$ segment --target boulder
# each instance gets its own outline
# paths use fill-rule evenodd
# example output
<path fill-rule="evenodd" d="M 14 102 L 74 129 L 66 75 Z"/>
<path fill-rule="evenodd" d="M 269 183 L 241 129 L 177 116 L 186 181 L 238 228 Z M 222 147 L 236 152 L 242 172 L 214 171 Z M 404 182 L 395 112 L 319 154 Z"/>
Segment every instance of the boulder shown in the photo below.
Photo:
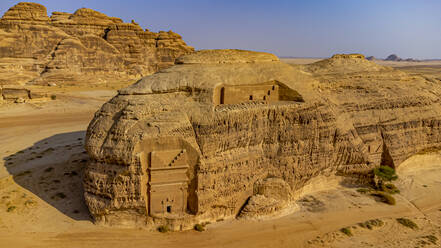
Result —
<path fill-rule="evenodd" d="M 265 217 L 277 214 L 286 207 L 291 199 L 291 189 L 288 183 L 286 183 L 283 179 L 279 178 L 267 178 L 256 183 L 254 195 L 250 197 L 245 206 L 244 206 L 239 214 L 239 217 L 244 218 L 258 218 Z"/>

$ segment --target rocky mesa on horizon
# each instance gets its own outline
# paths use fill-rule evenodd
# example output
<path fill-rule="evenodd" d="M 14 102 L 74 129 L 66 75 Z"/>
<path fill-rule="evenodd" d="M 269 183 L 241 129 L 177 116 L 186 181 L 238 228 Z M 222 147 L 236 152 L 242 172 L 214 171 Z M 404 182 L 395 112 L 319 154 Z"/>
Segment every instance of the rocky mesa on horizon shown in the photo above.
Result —
<path fill-rule="evenodd" d="M 383 60 L 388 61 L 394 61 L 398 62 L 398 61 L 415 62 L 419 62 L 420 60 L 415 59 L 411 58 L 403 59 L 396 55 L 396 54 L 392 54 L 390 55 L 385 59 Z"/>
<path fill-rule="evenodd" d="M 119 18 L 111 17 L 91 9 L 83 8 L 79 9 L 72 14 L 63 12 L 55 12 L 49 17 L 46 9 L 42 4 L 21 2 L 6 11 L 0 21 L 0 76 L 1 74 L 0 85 L 15 84 L 15 85 L 56 83 L 57 84 L 82 82 L 87 83 L 95 83 L 137 79 L 172 65 L 177 57 L 194 51 L 193 47 L 188 46 L 182 39 L 180 35 L 170 31 L 166 32 L 162 31 L 157 33 L 144 30 L 135 22 L 125 23 Z"/>

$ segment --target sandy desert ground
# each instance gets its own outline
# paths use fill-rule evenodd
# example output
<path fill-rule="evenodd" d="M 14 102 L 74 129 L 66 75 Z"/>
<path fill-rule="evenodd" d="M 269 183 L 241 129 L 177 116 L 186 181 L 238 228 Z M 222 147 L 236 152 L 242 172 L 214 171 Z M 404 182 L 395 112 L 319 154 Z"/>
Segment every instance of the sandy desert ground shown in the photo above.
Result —
<path fill-rule="evenodd" d="M 358 187 L 347 185 L 339 178 L 317 178 L 301 192 L 293 212 L 276 218 L 264 220 L 229 220 L 208 224 L 205 232 L 187 231 L 166 234 L 138 229 L 96 226 L 92 222 L 83 200 L 81 181 L 82 169 L 87 160 L 83 145 L 86 128 L 98 107 L 117 93 L 114 89 L 97 88 L 93 89 L 73 88 L 69 89 L 56 89 L 57 100 L 30 104 L 16 104 L 0 107 L 0 247 L 195 247 L 441 247 L 441 164 L 441 152 L 433 151 L 411 157 L 398 168 L 399 179 L 395 183 L 402 193 L 395 195 L 396 205 L 388 205 L 357 191 Z M 408 65 L 402 69 L 415 73 L 421 73 L 429 77 L 440 77 L 441 71 L 438 66 Z M 416 223 L 418 228 L 412 229 L 399 223 L 396 218 L 407 218 Z M 351 232 L 352 236 L 342 233 L 342 227 Z"/>

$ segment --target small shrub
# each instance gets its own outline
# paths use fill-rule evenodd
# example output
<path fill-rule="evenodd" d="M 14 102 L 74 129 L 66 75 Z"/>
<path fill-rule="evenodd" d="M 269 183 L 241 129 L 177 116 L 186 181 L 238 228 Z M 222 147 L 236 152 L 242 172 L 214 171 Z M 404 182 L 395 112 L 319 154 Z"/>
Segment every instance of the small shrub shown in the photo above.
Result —
<path fill-rule="evenodd" d="M 11 212 L 15 210 L 16 208 L 16 206 L 9 206 L 7 210 L 7 212 Z"/>
<path fill-rule="evenodd" d="M 418 227 L 416 223 L 409 219 L 405 218 L 397 218 L 396 220 L 401 224 L 409 228 L 414 229 L 418 229 Z"/>
<path fill-rule="evenodd" d="M 162 233 L 165 233 L 170 231 L 168 226 L 164 225 L 160 226 L 159 226 L 157 230 Z"/>
<path fill-rule="evenodd" d="M 390 183 L 385 183 L 387 184 L 382 184 L 381 186 L 381 190 L 383 191 L 391 194 L 400 193 L 400 191 L 395 185 Z"/>
<path fill-rule="evenodd" d="M 51 100 L 56 100 L 57 96 L 56 95 L 52 95 L 50 96 Z"/>
<path fill-rule="evenodd" d="M 30 206 L 34 204 L 35 204 L 35 202 L 31 200 L 27 200 L 24 204 L 26 205 L 24 206 Z"/>
<path fill-rule="evenodd" d="M 428 241 L 432 243 L 432 244 L 436 244 L 438 240 L 439 239 L 435 236 L 433 235 L 430 235 L 422 237 L 428 239 Z"/>
<path fill-rule="evenodd" d="M 195 230 L 199 232 L 205 231 L 205 230 L 204 226 L 200 224 L 196 224 L 194 227 L 194 231 Z"/>
<path fill-rule="evenodd" d="M 395 205 L 396 203 L 395 198 L 388 194 L 389 193 L 378 191 L 376 191 L 370 194 L 373 196 L 378 197 L 380 201 L 390 205 Z"/>
<path fill-rule="evenodd" d="M 353 236 L 351 229 L 348 227 L 344 227 L 346 228 L 341 228 L 340 231 L 346 235 L 349 236 Z"/>
<path fill-rule="evenodd" d="M 380 227 L 384 225 L 384 222 L 382 220 L 378 219 L 372 219 L 374 220 L 369 220 L 362 223 L 358 223 L 359 226 L 363 228 L 368 228 L 366 229 L 372 230 L 374 226 L 375 227 Z"/>
<path fill-rule="evenodd" d="M 384 181 L 392 181 L 397 179 L 399 177 L 395 174 L 395 170 L 392 168 L 388 166 L 381 166 L 379 167 L 374 169 L 373 171 L 375 176 Z"/>
<path fill-rule="evenodd" d="M 358 192 L 364 194 L 368 193 L 370 190 L 371 189 L 365 188 L 360 188 L 356 190 Z"/>
<path fill-rule="evenodd" d="M 48 172 L 47 173 L 52 171 L 53 169 L 53 167 L 49 167 L 45 169 L 44 172 Z"/>

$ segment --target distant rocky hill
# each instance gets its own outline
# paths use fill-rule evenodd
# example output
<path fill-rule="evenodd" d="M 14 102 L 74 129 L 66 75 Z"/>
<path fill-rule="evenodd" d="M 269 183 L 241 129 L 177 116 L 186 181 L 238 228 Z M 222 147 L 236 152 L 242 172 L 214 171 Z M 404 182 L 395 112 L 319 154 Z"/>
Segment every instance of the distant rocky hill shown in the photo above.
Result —
<path fill-rule="evenodd" d="M 386 70 L 387 71 L 392 69 L 390 68 L 381 66 L 376 63 L 372 61 L 369 61 L 365 59 L 364 55 L 360 54 L 336 54 L 330 58 L 326 59 L 307 65 L 306 70 L 312 73 L 326 73 L 330 71 L 333 73 L 346 73 L 356 71 L 360 71 L 360 68 L 363 68 L 364 71 L 382 71 Z"/>
<path fill-rule="evenodd" d="M 389 61 L 401 61 L 402 59 L 395 54 L 392 54 L 390 55 L 384 60 Z"/>
<path fill-rule="evenodd" d="M 82 8 L 73 13 L 55 12 L 49 18 L 45 7 L 36 3 L 19 3 L 8 10 L 0 20 L 0 85 L 11 84 L 43 84 L 54 83 L 58 84 L 84 82 L 96 83 L 120 80 L 130 80 L 154 73 L 160 69 L 173 65 L 176 57 L 195 51 L 192 47 L 186 45 L 181 36 L 171 31 L 155 33 L 142 29 L 136 22 L 125 23 L 119 18 L 109 17 L 101 13 L 90 9 Z"/>
<path fill-rule="evenodd" d="M 403 61 L 414 62 L 418 62 L 420 61 L 412 58 L 403 59 L 399 57 L 395 54 L 392 54 L 388 56 L 385 60 L 386 61 Z"/>

